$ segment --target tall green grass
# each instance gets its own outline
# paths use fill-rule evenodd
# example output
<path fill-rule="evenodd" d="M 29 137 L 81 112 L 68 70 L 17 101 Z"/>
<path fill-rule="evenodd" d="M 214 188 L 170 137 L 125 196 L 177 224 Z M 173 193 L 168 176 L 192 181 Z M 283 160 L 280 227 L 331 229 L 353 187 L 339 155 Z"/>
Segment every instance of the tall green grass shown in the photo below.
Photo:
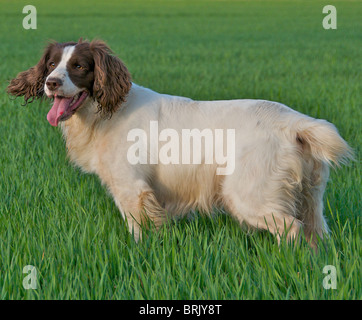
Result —
<path fill-rule="evenodd" d="M 33 1 L 38 13 L 38 30 L 23 30 L 22 25 L 24 1 L 1 2 L 0 25 L 1 36 L 0 57 L 0 299 L 361 299 L 361 248 L 360 244 L 361 182 L 361 116 L 362 86 L 360 62 L 362 58 L 362 3 L 352 1 L 334 1 L 338 19 L 338 30 L 323 30 L 322 25 L 324 1 L 109 1 L 105 2 L 64 0 L 60 2 Z M 226 215 L 219 213 L 208 219 L 198 215 L 194 219 L 169 222 L 159 233 L 147 231 L 143 241 L 136 245 L 112 200 L 95 176 L 85 175 L 69 164 L 60 131 L 50 126 L 46 119 L 50 103 L 36 102 L 26 107 L 21 106 L 22 100 L 10 100 L 5 91 L 8 80 L 37 62 L 48 39 L 63 41 L 76 40 L 80 37 L 104 39 L 129 67 L 135 82 L 158 91 L 200 99 L 258 98 L 279 101 L 307 114 L 332 121 L 355 150 L 357 161 L 332 173 L 325 197 L 325 212 L 331 231 L 330 237 L 322 242 L 316 255 L 304 241 L 295 246 L 280 244 L 268 233 L 242 230 L 236 222 Z M 22 285 L 24 265 L 34 265 L 38 272 L 38 290 L 25 290 Z M 337 290 L 323 289 L 323 268 L 327 265 L 335 266 L 337 271 Z"/>

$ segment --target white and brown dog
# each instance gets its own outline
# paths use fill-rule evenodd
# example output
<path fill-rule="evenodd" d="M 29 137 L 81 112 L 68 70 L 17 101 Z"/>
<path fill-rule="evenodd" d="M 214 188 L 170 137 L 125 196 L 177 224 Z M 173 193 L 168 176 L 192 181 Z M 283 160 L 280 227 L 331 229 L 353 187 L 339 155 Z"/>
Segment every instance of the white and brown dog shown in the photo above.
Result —
<path fill-rule="evenodd" d="M 352 157 L 351 150 L 332 124 L 303 115 L 279 103 L 261 100 L 195 101 L 188 98 L 160 94 L 132 83 L 128 70 L 102 41 L 81 41 L 49 44 L 37 65 L 19 74 L 8 86 L 8 92 L 14 96 L 24 96 L 26 104 L 44 95 L 55 100 L 46 118 L 53 127 L 60 124 L 63 131 L 70 159 L 87 172 L 96 173 L 109 190 L 137 240 L 141 235 L 140 226 L 147 217 L 158 227 L 170 216 L 184 215 L 195 209 L 208 214 L 215 207 L 222 207 L 241 223 L 258 228 L 267 229 L 278 237 L 285 233 L 291 238 L 295 237 L 302 226 L 307 239 L 317 235 L 321 237 L 329 230 L 323 215 L 323 195 L 329 175 L 329 166 L 332 162 L 338 164 Z M 157 152 L 167 145 L 167 151 L 180 150 L 180 141 L 172 138 L 171 133 L 182 135 L 186 131 L 198 130 L 199 138 L 205 138 L 205 148 L 192 148 L 187 156 L 176 153 L 175 161 L 158 161 Z M 232 170 L 224 174 L 218 173 L 220 163 L 216 158 L 225 152 L 228 141 L 224 135 L 208 145 L 205 133 L 232 130 L 233 162 Z M 157 124 L 157 133 L 164 131 L 164 136 L 157 141 L 139 135 L 138 146 L 142 147 L 143 161 L 131 161 L 129 155 L 137 139 L 130 139 L 130 134 L 135 128 L 148 133 L 153 124 Z M 195 156 L 200 151 L 199 162 L 186 161 Z"/>

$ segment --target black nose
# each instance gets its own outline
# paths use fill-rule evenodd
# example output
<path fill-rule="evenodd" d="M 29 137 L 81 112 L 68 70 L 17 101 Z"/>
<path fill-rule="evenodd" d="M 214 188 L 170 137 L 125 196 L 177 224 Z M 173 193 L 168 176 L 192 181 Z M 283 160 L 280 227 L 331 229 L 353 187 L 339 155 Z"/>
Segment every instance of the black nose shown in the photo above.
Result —
<path fill-rule="evenodd" d="M 55 78 L 49 78 L 46 82 L 46 84 L 49 90 L 53 91 L 59 88 L 63 83 L 61 79 Z"/>

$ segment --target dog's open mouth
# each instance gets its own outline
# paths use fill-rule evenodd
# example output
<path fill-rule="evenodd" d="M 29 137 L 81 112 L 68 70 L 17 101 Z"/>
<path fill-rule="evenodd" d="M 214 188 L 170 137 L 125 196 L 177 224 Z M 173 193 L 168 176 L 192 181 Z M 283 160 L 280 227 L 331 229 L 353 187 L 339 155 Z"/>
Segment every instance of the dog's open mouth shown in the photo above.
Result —
<path fill-rule="evenodd" d="M 85 91 L 79 93 L 72 97 L 66 97 L 58 95 L 54 95 L 54 102 L 52 107 L 48 113 L 47 118 L 48 122 L 53 126 L 58 126 L 59 121 L 63 121 L 67 120 L 71 117 L 84 101 L 89 94 Z"/>

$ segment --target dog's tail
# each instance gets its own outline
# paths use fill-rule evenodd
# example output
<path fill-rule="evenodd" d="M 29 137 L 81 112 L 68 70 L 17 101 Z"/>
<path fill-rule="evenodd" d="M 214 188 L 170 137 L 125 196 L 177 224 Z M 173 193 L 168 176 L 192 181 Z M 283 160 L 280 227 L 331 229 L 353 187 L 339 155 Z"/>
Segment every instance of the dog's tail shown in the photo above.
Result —
<path fill-rule="evenodd" d="M 349 160 L 353 160 L 354 156 L 353 150 L 348 145 L 344 139 L 339 135 L 338 131 L 334 125 L 324 120 L 312 119 L 314 118 L 307 118 L 298 121 L 293 128 L 296 134 L 296 140 L 302 147 L 304 153 L 309 153 L 310 156 L 316 160 L 325 162 L 330 165 L 333 163 L 336 165 L 347 163 Z"/>

